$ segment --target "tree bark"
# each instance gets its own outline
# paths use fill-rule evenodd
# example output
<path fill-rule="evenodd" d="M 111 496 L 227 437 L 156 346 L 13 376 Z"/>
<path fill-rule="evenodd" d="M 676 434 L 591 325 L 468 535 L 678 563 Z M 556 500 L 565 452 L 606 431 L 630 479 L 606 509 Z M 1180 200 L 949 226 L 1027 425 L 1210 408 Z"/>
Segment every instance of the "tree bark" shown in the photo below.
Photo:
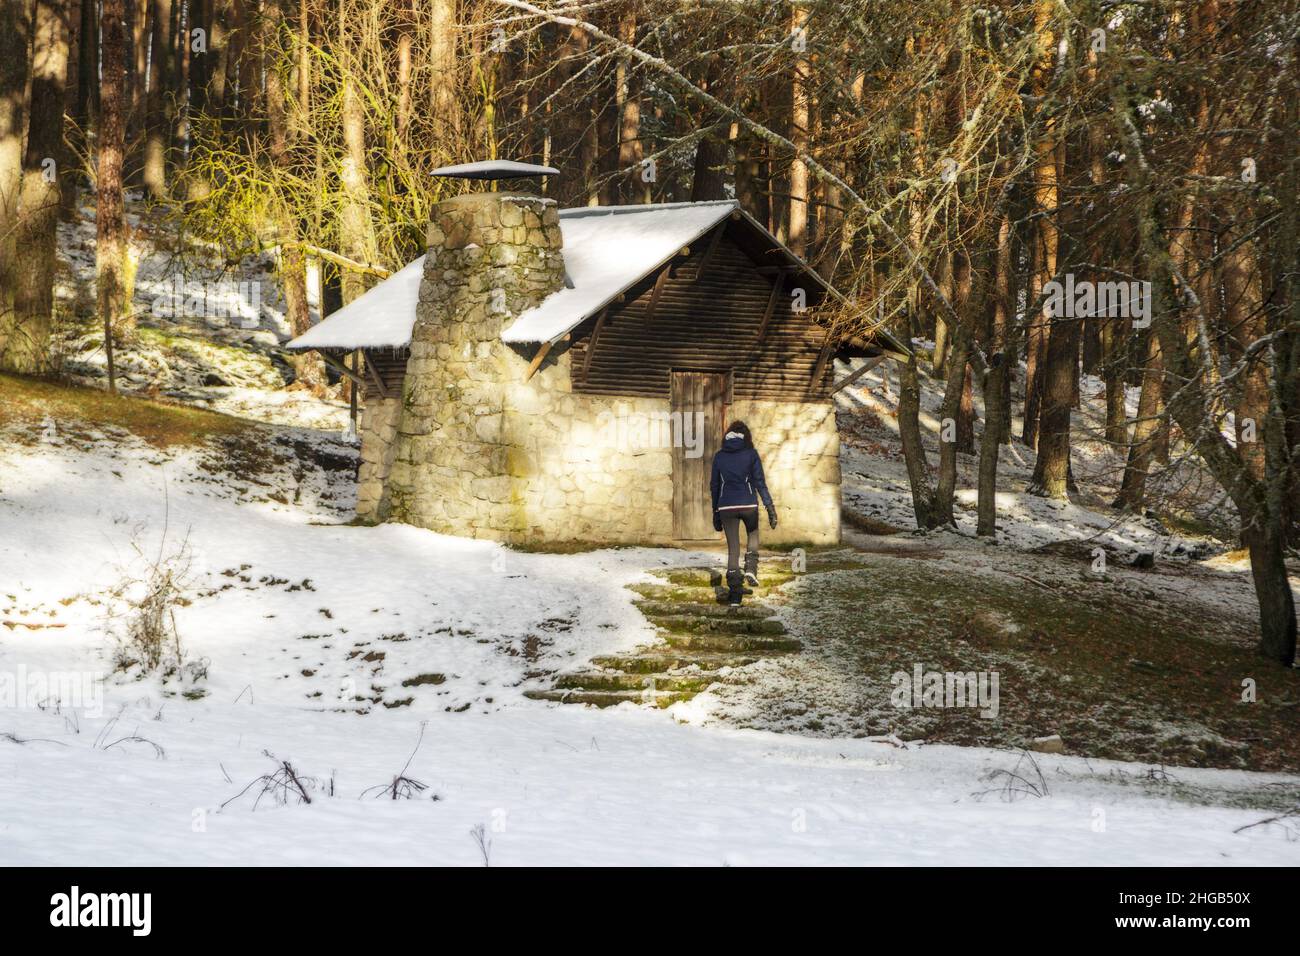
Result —
<path fill-rule="evenodd" d="M 85 148 L 85 141 L 82 136 L 86 124 L 80 114 L 81 65 L 80 58 L 83 7 L 95 0 L 66 0 L 68 7 L 68 51 L 64 85 L 64 114 L 72 120 L 65 132 L 65 137 L 76 146 L 73 150 L 63 147 L 63 162 L 60 166 L 59 186 L 60 192 L 60 218 L 69 222 L 77 220 L 77 176 L 74 160 L 76 155 L 75 148 Z"/>
<path fill-rule="evenodd" d="M 311 325 L 307 288 L 306 258 L 301 246 L 299 228 L 289 203 L 281 201 L 277 214 L 281 242 L 280 273 L 286 313 L 292 335 L 296 337 L 306 332 Z M 280 72 L 267 57 L 265 89 L 271 160 L 280 170 L 287 171 L 292 161 L 287 112 L 287 93 L 283 87 Z M 280 49 L 277 38 L 288 22 L 296 0 L 268 0 L 263 20 L 264 52 Z M 323 394 L 326 378 L 323 362 L 315 352 L 298 352 L 291 359 L 296 381 L 316 394 Z"/>
<path fill-rule="evenodd" d="M 340 164 L 340 179 L 345 201 L 340 214 L 340 244 L 343 254 L 359 262 L 369 263 L 374 260 L 375 249 L 369 208 L 370 190 L 367 173 L 367 157 L 365 141 L 365 115 L 350 74 L 356 69 L 355 59 L 344 54 L 348 40 L 346 16 L 341 14 L 339 25 L 339 52 L 343 66 L 340 109 L 344 146 Z M 353 270 L 345 270 L 341 278 L 344 304 L 352 302 L 368 289 L 365 276 Z"/>
<path fill-rule="evenodd" d="M 430 31 L 428 54 L 432 74 L 430 82 L 433 116 L 444 137 L 451 139 L 458 130 L 455 94 L 456 88 L 456 31 L 457 25 L 455 0 L 430 0 Z"/>
<path fill-rule="evenodd" d="M 1043 370 L 1046 363 L 1046 349 L 1048 342 L 1048 329 L 1043 310 L 1039 307 L 1027 319 L 1026 360 L 1021 442 L 1028 447 L 1036 449 L 1038 440 L 1039 412 L 1041 403 Z M 1027 306 L 1032 309 L 1042 290 L 1042 244 L 1039 230 L 1036 224 L 1031 224 L 1029 231 L 1029 272 L 1026 298 Z"/>
<path fill-rule="evenodd" d="M 1245 239 L 1229 248 L 1224 258 L 1223 280 L 1227 330 L 1242 352 L 1251 343 L 1267 333 L 1267 317 L 1264 311 L 1259 270 L 1253 240 Z M 1269 371 L 1264 356 L 1257 356 L 1243 374 L 1244 379 L 1234 418 L 1238 451 L 1249 473 L 1259 481 L 1265 478 L 1265 446 L 1262 433 L 1268 415 L 1269 401 Z M 1230 235 L 1224 238 L 1230 243 L 1237 237 Z"/>
<path fill-rule="evenodd" d="M 1054 317 L 1049 330 L 1046 368 L 1043 379 L 1043 396 L 1040 414 L 1040 432 L 1035 470 L 1029 489 L 1030 494 L 1057 499 L 1066 499 L 1070 468 L 1071 416 L 1075 388 L 1078 324 L 1078 319 Z"/>
<path fill-rule="evenodd" d="M 99 17 L 98 0 L 83 0 L 80 13 L 80 43 L 78 49 L 78 80 L 76 117 L 83 130 L 84 135 L 88 141 L 97 122 L 99 90 L 99 55 L 101 44 L 99 33 Z"/>
<path fill-rule="evenodd" d="M 641 102 L 633 79 L 631 57 L 622 56 L 616 61 L 615 80 L 617 115 L 618 168 L 621 181 L 625 183 L 619 194 L 624 198 L 643 203 L 651 202 L 654 183 L 643 175 L 644 148 L 641 138 Z M 637 26 L 635 9 L 630 7 L 619 16 L 619 37 L 626 44 L 635 45 Z"/>
<path fill-rule="evenodd" d="M 957 472 L 957 459 L 958 449 L 957 424 L 965 381 L 963 371 L 966 365 L 969 331 L 963 327 L 959 327 L 953 337 L 951 352 L 951 367 L 940 409 L 939 468 L 934 498 L 933 525 L 955 525 L 954 501 Z"/>
<path fill-rule="evenodd" d="M 1285 563 L 1285 543 L 1277 522 L 1265 518 L 1261 527 L 1250 527 L 1243 532 L 1243 542 L 1249 550 L 1253 582 L 1260 610 L 1261 634 L 1258 650 L 1260 655 L 1288 666 L 1294 662 L 1296 649 L 1296 631 L 1294 598 Z"/>
<path fill-rule="evenodd" d="M 692 174 L 690 198 L 693 202 L 725 199 L 726 195 L 725 165 L 728 159 L 728 142 L 718 134 L 716 125 L 697 142 Z M 712 59 L 703 82 L 706 89 L 716 87 L 718 70 L 716 59 Z M 714 124 L 720 122 L 720 117 L 710 116 L 709 121 Z"/>
<path fill-rule="evenodd" d="M 788 233 L 787 245 L 799 257 L 806 258 L 809 242 L 810 177 L 807 166 L 797 154 L 791 161 L 790 170 Z M 796 50 L 791 79 L 791 106 L 789 138 L 800 153 L 808 150 L 810 139 L 811 117 L 810 66 L 807 52 Z M 792 37 L 800 30 L 806 30 L 808 21 L 807 10 L 795 4 L 790 17 Z"/>
<path fill-rule="evenodd" d="M 1126 396 L 1126 386 L 1123 363 L 1125 351 L 1122 335 L 1123 330 L 1117 318 L 1100 319 L 1098 332 L 1102 348 L 1101 368 L 1105 389 L 1105 441 L 1116 449 L 1128 449 L 1128 434 Z"/>
<path fill-rule="evenodd" d="M 934 512 L 934 494 L 930 482 L 928 466 L 919 424 L 920 394 L 919 374 L 915 352 L 904 362 L 900 363 L 899 381 L 898 424 L 914 509 L 914 516 L 918 528 L 927 529 L 935 527 Z"/>
<path fill-rule="evenodd" d="M 126 65 L 124 94 L 126 158 L 124 162 L 124 180 L 133 187 L 141 184 L 143 171 L 142 154 L 136 151 L 143 145 L 147 72 L 150 0 L 124 0 Z"/>
<path fill-rule="evenodd" d="M 1137 413 L 1132 429 L 1132 439 L 1118 497 L 1114 507 L 1134 510 L 1140 509 L 1144 503 L 1146 482 L 1155 451 L 1161 424 L 1161 395 L 1164 372 L 1159 338 L 1151 331 L 1146 336 L 1142 384 Z"/>
<path fill-rule="evenodd" d="M 16 241 L 23 173 L 23 144 L 26 112 L 25 107 L 32 8 L 30 0 L 0 0 L 0 12 L 5 25 L 0 30 L 0 351 L 4 350 L 7 331 L 13 324 L 13 290 Z"/>
<path fill-rule="evenodd" d="M 35 11 L 31 66 L 30 119 L 20 202 L 17 247 L 22 252 L 15 261 L 13 323 L 9 335 L 0 334 L 0 368 L 39 375 L 49 369 L 51 332 L 53 325 L 53 284 L 56 261 L 56 235 L 60 206 L 59 176 L 64 168 L 63 127 L 69 36 L 69 9 L 67 0 L 38 0 Z"/>
<path fill-rule="evenodd" d="M 127 108 L 125 84 L 127 65 L 124 0 L 101 0 L 101 34 L 102 38 L 96 222 L 96 282 L 98 310 L 104 328 L 106 349 L 134 330 L 134 319 L 128 312 L 128 258 L 126 225 L 123 204 L 123 175 Z M 116 389 L 115 375 L 110 358 L 109 384 L 111 391 Z"/>
<path fill-rule="evenodd" d="M 174 79 L 174 51 L 170 43 L 172 19 L 172 0 L 153 0 L 151 47 L 149 62 L 149 88 L 147 97 L 146 135 L 143 180 L 144 186 L 151 198 L 158 200 L 167 196 L 167 177 L 166 170 L 172 130 L 172 97 L 169 89 Z"/>
<path fill-rule="evenodd" d="M 985 422 L 981 439 L 977 499 L 977 536 L 996 537 L 996 502 L 998 461 L 1004 433 L 1003 423 L 1010 413 L 1005 388 L 1008 368 L 1016 351 L 1011 342 L 1011 317 L 1013 313 L 1012 282 L 1012 225 L 1010 215 L 1003 214 L 999 222 L 994 267 L 993 292 L 990 296 L 993 312 L 989 328 L 990 367 L 984 382 Z"/>
<path fill-rule="evenodd" d="M 971 338 L 973 321 L 968 319 L 972 324 L 966 327 L 966 337 L 959 355 L 954 336 L 954 346 L 948 357 L 948 369 L 950 377 L 957 377 L 961 383 L 956 419 L 956 451 L 967 454 L 974 454 L 974 410 L 971 375 L 967 360 Z M 965 318 L 970 314 L 973 285 L 973 274 L 970 256 L 964 251 L 957 251 L 953 258 L 954 289 L 953 302 L 957 314 Z M 941 328 L 945 324 L 938 321 Z"/>

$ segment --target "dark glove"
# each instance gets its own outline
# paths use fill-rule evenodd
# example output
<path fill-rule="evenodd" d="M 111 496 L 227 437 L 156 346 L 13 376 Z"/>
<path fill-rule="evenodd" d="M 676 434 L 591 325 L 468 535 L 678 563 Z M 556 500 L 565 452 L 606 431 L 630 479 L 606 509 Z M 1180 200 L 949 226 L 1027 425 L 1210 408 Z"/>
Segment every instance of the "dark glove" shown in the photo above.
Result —
<path fill-rule="evenodd" d="M 767 511 L 768 518 L 771 529 L 776 529 L 778 522 L 776 511 L 774 507 L 769 507 Z"/>
<path fill-rule="evenodd" d="M 720 512 L 715 510 L 713 513 L 713 527 L 716 532 L 722 532 L 722 520 L 720 514 Z"/>

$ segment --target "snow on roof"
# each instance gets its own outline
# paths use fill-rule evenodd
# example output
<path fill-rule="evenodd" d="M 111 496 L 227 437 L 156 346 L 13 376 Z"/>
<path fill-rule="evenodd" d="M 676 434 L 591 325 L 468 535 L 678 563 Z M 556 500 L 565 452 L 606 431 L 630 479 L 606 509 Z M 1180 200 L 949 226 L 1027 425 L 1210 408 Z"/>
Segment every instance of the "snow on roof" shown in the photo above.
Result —
<path fill-rule="evenodd" d="M 569 287 L 556 291 L 535 308 L 523 312 L 502 334 L 502 340 L 511 343 L 547 342 L 561 337 L 726 218 L 738 205 L 732 200 L 708 202 L 605 207 L 578 207 L 558 212 Z M 288 349 L 336 349 L 401 348 L 410 343 L 425 258 L 422 256 L 287 344 Z"/>
<path fill-rule="evenodd" d="M 432 171 L 431 175 L 456 178 L 492 180 L 524 177 L 558 175 L 560 171 L 553 167 L 508 160 L 486 160 L 446 166 Z"/>
<path fill-rule="evenodd" d="M 409 344 L 414 323 L 425 258 L 421 256 L 350 303 L 336 311 L 287 344 L 288 349 L 335 349 L 404 348 Z"/>
<path fill-rule="evenodd" d="M 575 208 L 559 212 L 565 265 L 572 287 L 555 292 L 537 306 L 521 314 L 501 335 L 503 341 L 516 344 L 552 341 L 562 336 L 712 229 L 737 207 L 734 201 Z"/>

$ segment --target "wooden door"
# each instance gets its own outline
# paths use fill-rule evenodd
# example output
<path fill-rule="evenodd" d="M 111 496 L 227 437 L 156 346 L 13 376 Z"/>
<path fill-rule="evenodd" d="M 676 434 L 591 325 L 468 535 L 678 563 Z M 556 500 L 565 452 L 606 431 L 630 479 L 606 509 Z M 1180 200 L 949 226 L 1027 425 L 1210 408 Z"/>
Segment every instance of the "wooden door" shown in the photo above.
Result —
<path fill-rule="evenodd" d="M 670 402 L 674 432 L 689 440 L 673 441 L 673 534 L 676 539 L 697 540 L 715 537 L 709 485 L 713 455 L 721 446 L 728 398 L 728 374 L 724 372 L 672 371 L 671 376 L 671 395 Z"/>

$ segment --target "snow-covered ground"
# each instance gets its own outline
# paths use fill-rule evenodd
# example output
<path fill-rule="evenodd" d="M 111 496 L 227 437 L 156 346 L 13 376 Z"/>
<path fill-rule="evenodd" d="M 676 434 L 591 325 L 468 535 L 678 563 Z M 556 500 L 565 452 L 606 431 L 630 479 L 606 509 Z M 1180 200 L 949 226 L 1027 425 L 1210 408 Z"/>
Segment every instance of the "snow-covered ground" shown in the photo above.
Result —
<path fill-rule="evenodd" d="M 127 221 L 131 234 L 129 249 L 136 268 L 132 310 L 140 326 L 136 341 L 118 344 L 115 359 L 119 388 L 127 392 L 164 397 L 219 412 L 276 424 L 342 431 L 348 424 L 348 408 L 332 388 L 329 400 L 321 400 L 308 392 L 283 388 L 293 377 L 280 347 L 291 336 L 273 250 L 235 262 L 223 262 L 219 251 L 176 235 L 175 224 L 149 212 L 137 193 L 127 196 Z M 94 317 L 95 229 L 93 201 L 83 201 L 78 221 L 59 223 L 60 268 L 56 282 L 56 363 L 62 373 L 74 380 L 97 385 L 107 377 L 102 328 Z M 319 309 L 319 274 L 314 267 L 308 271 L 308 303 L 314 318 Z"/>
<path fill-rule="evenodd" d="M 1166 557 L 1200 557 L 1223 549 L 1217 542 L 1171 532 L 1151 515 L 1118 512 L 1104 506 L 1113 498 L 1124 469 L 1124 456 L 1097 439 L 1104 420 L 1104 385 L 1088 375 L 1081 381 L 1082 407 L 1074 412 L 1072 466 L 1084 495 L 1068 502 L 1037 497 L 1026 492 L 1035 464 L 1035 452 L 1016 441 L 1002 447 L 999 458 L 998 541 L 1024 550 L 1065 540 L 1084 541 L 1125 558 L 1143 551 Z M 903 530 L 914 528 L 911 494 L 897 431 L 897 371 L 891 362 L 873 370 L 836 396 L 843 439 L 841 456 L 845 506 Z M 1217 487 L 1189 461 L 1156 471 L 1149 481 L 1149 496 L 1165 504 L 1181 506 L 1203 521 L 1231 527 L 1231 507 Z M 968 536 L 975 535 L 978 455 L 959 454 L 956 500 L 957 531 Z M 938 462 L 939 411 L 944 383 L 925 378 L 921 392 L 921 430 L 932 470 Z M 982 399 L 975 395 L 977 443 L 982 429 Z M 1136 415 L 1138 389 L 1130 388 L 1130 415 Z M 837 361 L 837 378 L 847 375 L 852 366 Z M 1023 390 L 1023 367 L 1017 377 L 1017 386 Z M 1013 421 L 1013 434 L 1020 434 L 1021 423 Z M 1019 394 L 1013 404 L 1018 410 L 1024 395 Z"/>
<path fill-rule="evenodd" d="M 34 448 L 6 444 L 0 462 L 0 671 L 11 695 L 0 710 L 0 863 L 482 864 L 483 856 L 471 830 L 482 824 L 491 864 L 1296 864 L 1300 845 L 1282 826 L 1233 831 L 1262 818 L 1258 794 L 1300 785 L 1298 777 L 1179 769 L 1175 788 L 1157 768 L 1037 754 L 1042 778 L 1015 752 L 861 739 L 818 739 L 734 729 L 706 721 L 706 697 L 664 712 L 631 707 L 600 711 L 528 701 L 521 695 L 541 674 L 653 639 L 625 587 L 659 566 L 699 563 L 701 555 L 664 549 L 619 549 L 575 555 L 527 554 L 402 526 L 348 527 L 349 475 L 272 463 L 263 474 L 224 474 L 210 450 L 161 452 L 130 441 L 66 441 L 55 431 Z M 152 562 L 188 553 L 187 604 L 174 611 L 184 659 L 198 665 L 184 681 L 114 672 L 115 646 L 131 620 L 118 586 L 143 576 Z M 280 804 L 255 781 L 282 769 L 290 764 L 311 801 Z M 89 681 L 79 706 L 55 706 L 33 683 L 59 675 Z M 427 787 L 397 801 L 378 792 L 400 774 Z M 1016 771 L 1044 794 L 1018 793 L 998 771 Z"/>

